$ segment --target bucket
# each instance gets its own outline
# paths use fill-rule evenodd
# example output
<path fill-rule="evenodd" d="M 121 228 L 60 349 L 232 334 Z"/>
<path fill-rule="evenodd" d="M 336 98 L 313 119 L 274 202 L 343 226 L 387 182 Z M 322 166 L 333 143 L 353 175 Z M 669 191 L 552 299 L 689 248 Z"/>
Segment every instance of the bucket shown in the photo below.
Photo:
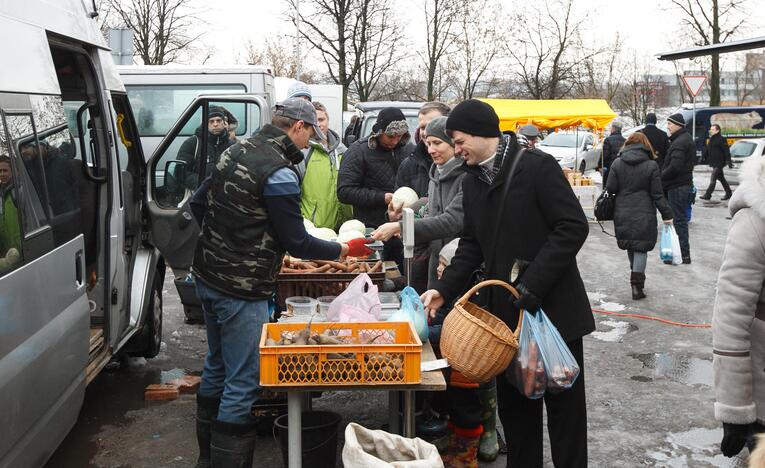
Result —
<path fill-rule="evenodd" d="M 337 456 L 337 436 L 338 426 L 342 417 L 337 413 L 325 411 L 307 411 L 302 413 L 302 468 L 335 468 Z M 284 414 L 274 421 L 274 426 L 279 436 L 284 467 L 288 467 L 288 415 Z"/>

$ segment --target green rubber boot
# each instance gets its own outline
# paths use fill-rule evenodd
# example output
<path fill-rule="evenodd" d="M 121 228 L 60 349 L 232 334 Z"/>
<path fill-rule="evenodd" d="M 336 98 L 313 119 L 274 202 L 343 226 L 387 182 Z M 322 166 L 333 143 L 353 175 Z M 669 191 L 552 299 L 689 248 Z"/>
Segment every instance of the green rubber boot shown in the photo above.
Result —
<path fill-rule="evenodd" d="M 479 389 L 479 395 L 482 411 L 482 423 L 484 431 L 481 436 L 478 453 L 478 460 L 485 462 L 491 462 L 497 459 L 499 452 L 499 448 L 496 425 L 497 419 L 497 388 L 495 383 L 488 387 L 483 387 Z"/>

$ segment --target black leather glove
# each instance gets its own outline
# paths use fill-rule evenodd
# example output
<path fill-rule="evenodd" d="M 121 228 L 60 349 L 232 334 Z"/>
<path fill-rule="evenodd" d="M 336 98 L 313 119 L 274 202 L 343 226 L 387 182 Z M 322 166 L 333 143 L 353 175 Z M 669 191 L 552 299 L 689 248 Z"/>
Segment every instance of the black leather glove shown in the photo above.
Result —
<path fill-rule="evenodd" d="M 734 457 L 742 450 L 747 440 L 747 437 L 750 431 L 750 424 L 739 424 L 723 423 L 724 435 L 720 447 L 723 454 L 727 457 Z"/>
<path fill-rule="evenodd" d="M 513 301 L 513 305 L 518 309 L 523 309 L 534 315 L 541 306 L 541 299 L 528 289 L 524 283 L 518 282 L 515 287 L 521 297 Z"/>

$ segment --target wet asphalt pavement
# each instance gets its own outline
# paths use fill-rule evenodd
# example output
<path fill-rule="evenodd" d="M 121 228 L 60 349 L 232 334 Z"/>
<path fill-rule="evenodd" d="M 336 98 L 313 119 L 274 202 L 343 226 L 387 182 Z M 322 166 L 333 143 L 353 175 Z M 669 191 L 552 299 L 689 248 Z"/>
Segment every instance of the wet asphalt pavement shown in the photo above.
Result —
<path fill-rule="evenodd" d="M 585 339 L 585 369 L 587 381 L 590 467 L 668 466 L 673 467 L 745 467 L 746 449 L 739 458 L 727 459 L 718 450 L 723 431 L 713 415 L 711 332 L 708 328 L 689 328 L 632 317 L 615 316 L 596 311 L 597 331 Z M 180 303 L 168 271 L 164 294 L 164 344 L 160 355 L 153 360 L 133 359 L 114 362 L 91 383 L 77 424 L 46 466 L 52 468 L 111 467 L 193 467 L 196 455 L 194 428 L 194 395 L 183 395 L 178 400 L 160 404 L 143 401 L 144 386 L 174 378 L 184 373 L 200 374 L 206 346 L 203 326 L 185 324 Z M 638 302 L 631 299 L 627 255 L 616 247 L 615 239 L 601 232 L 599 225 L 591 224 L 590 235 L 577 260 L 595 310 L 655 316 L 677 322 L 697 324 L 711 322 L 715 283 L 729 222 L 726 203 L 717 201 L 723 193 L 718 189 L 711 202 L 697 201 L 690 226 L 692 265 L 670 266 L 660 264 L 657 249 L 649 254 L 646 288 L 647 298 Z M 382 392 L 328 392 L 314 401 L 314 409 L 328 409 L 342 414 L 341 432 L 350 420 L 368 427 L 378 428 L 387 421 L 387 396 Z M 279 446 L 273 435 L 258 438 L 255 466 L 282 466 Z M 709 171 L 696 173 L 696 187 L 706 187 Z M 481 467 L 506 466 L 502 456 L 497 461 Z M 546 466 L 552 466 L 547 445 Z M 612 223 L 604 223 L 606 230 L 613 233 Z"/>

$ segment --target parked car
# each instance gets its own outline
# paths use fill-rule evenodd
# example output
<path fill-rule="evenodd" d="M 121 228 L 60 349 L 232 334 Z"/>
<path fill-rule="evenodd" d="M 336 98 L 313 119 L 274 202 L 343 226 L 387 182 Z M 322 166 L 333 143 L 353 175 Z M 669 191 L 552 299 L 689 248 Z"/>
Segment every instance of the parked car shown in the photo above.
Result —
<path fill-rule="evenodd" d="M 734 142 L 730 147 L 731 157 L 731 161 L 735 167 L 725 172 L 728 182 L 735 185 L 739 183 L 739 173 L 740 165 L 751 157 L 761 156 L 765 156 L 765 138 L 757 138 L 753 139 L 741 139 Z"/>
<path fill-rule="evenodd" d="M 597 148 L 597 137 L 594 133 L 588 132 L 572 132 L 568 131 L 551 133 L 536 145 L 539 149 L 553 156 L 562 167 L 566 167 L 572 169 L 576 169 L 583 173 L 588 170 L 593 170 L 597 168 L 601 153 L 601 149 Z"/>
<path fill-rule="evenodd" d="M 395 107 L 401 109 L 405 116 L 409 127 L 412 137 L 418 125 L 418 115 L 420 107 L 425 103 L 421 102 L 393 101 L 371 101 L 357 103 L 354 110 L 355 114 L 345 131 L 343 139 L 345 145 L 349 146 L 358 139 L 366 137 L 372 133 L 372 128 L 379 112 L 383 109 L 389 107 Z"/>

